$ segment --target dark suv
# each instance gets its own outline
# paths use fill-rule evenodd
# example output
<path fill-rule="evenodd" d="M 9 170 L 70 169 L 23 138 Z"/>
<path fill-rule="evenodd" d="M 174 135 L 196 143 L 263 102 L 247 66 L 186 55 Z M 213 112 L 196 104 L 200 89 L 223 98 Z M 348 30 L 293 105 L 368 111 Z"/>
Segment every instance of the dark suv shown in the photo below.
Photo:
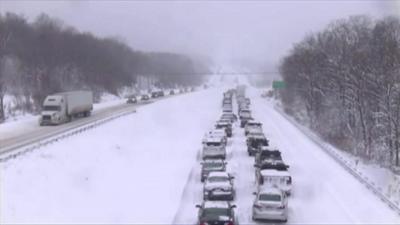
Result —
<path fill-rule="evenodd" d="M 238 224 L 236 218 L 235 214 L 233 209 L 237 207 L 236 206 L 227 201 L 205 201 L 200 205 L 196 205 L 197 208 L 199 208 L 198 217 L 198 225 L 233 225 Z"/>
<path fill-rule="evenodd" d="M 268 146 L 269 144 L 269 142 L 263 133 L 252 133 L 247 136 L 247 140 L 246 140 L 248 152 L 249 156 L 252 156 L 256 154 L 262 147 L 263 146 Z"/>
<path fill-rule="evenodd" d="M 271 147 L 265 146 L 263 146 L 259 149 L 261 150 L 257 152 L 255 156 L 255 164 L 260 165 L 263 161 L 267 159 L 278 160 L 282 160 L 281 152 L 279 150 L 270 148 Z"/>

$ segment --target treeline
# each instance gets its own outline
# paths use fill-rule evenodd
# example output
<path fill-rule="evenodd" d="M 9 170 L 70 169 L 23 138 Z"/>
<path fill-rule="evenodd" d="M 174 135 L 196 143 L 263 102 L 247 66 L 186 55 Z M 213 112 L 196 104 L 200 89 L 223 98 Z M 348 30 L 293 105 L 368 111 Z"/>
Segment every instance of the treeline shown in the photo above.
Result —
<path fill-rule="evenodd" d="M 186 56 L 167 53 L 150 53 L 135 51 L 118 39 L 112 38 L 100 38 L 86 32 L 79 32 L 73 28 L 65 25 L 60 21 L 43 14 L 39 16 L 32 22 L 28 22 L 24 17 L 11 13 L 0 15 L 0 122 L 4 117 L 3 98 L 5 94 L 19 96 L 21 107 L 25 110 L 31 112 L 39 112 L 42 101 L 48 94 L 56 92 L 80 89 L 93 90 L 96 97 L 105 92 L 116 94 L 119 89 L 137 84 L 138 78 L 150 78 L 157 87 L 171 87 L 193 85 L 199 85 L 202 81 L 203 76 L 192 76 L 192 74 L 205 74 L 208 70 L 205 65 Z"/>
<path fill-rule="evenodd" d="M 280 71 L 288 87 L 281 92 L 282 101 L 287 112 L 300 117 L 302 112 L 306 115 L 310 127 L 332 143 L 356 155 L 369 160 L 374 160 L 385 166 L 399 166 L 400 132 L 400 22 L 398 18 L 390 17 L 374 20 L 366 16 L 356 16 L 333 22 L 322 31 L 308 35 L 304 40 L 294 46 L 289 55 L 282 60 Z"/>

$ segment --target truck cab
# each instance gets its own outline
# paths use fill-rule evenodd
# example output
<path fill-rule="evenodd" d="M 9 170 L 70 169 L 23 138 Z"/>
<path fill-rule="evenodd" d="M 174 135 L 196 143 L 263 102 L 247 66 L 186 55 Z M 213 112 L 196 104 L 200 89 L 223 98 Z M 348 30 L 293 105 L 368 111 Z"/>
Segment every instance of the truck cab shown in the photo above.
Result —
<path fill-rule="evenodd" d="M 63 96 L 57 95 L 51 95 L 46 97 L 43 104 L 43 109 L 41 114 L 40 121 L 39 120 L 40 125 L 57 124 L 63 123 L 67 121 L 69 119 L 64 116 L 65 114 L 66 116 L 66 102 Z"/>

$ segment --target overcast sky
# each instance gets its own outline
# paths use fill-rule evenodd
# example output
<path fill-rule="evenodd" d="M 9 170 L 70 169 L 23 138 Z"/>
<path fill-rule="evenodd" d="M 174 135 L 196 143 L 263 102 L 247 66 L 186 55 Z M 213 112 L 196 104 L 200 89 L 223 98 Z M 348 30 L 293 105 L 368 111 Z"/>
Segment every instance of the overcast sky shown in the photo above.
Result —
<path fill-rule="evenodd" d="M 205 55 L 221 61 L 232 58 L 248 58 L 275 63 L 289 50 L 294 43 L 300 41 L 307 33 L 319 30 L 333 20 L 359 14 L 368 14 L 376 18 L 399 12 L 398 2 L 392 1 L 370 1 L 366 0 L 358 1 L 343 1 L 339 0 L 325 1 L 225 1 L 98 1 L 39 1 L 35 0 L 23 1 L 10 1 L 0 0 L 0 12 L 10 11 L 22 14 L 30 20 L 42 12 L 58 18 L 82 31 L 89 31 L 100 36 L 118 36 L 135 49 L 154 51 L 167 51 L 183 53 Z"/>

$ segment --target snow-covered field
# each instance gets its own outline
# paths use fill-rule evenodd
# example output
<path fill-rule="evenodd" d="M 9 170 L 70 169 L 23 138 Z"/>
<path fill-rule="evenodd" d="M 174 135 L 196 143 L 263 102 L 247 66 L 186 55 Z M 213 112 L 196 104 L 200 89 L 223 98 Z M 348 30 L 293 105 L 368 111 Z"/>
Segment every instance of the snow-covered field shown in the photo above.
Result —
<path fill-rule="evenodd" d="M 98 128 L 70 138 L 5 163 L 1 164 L 0 217 L 1 223 L 165 223 L 172 220 L 179 203 L 182 192 L 190 173 L 190 169 L 195 162 L 201 139 L 219 113 L 221 90 L 215 89 L 175 97 L 141 107 L 137 113 L 114 121 Z"/>
<path fill-rule="evenodd" d="M 201 203 L 202 195 L 202 184 L 200 180 L 200 163 L 198 155 L 201 147 L 201 140 L 205 132 L 210 129 L 221 113 L 222 88 L 213 88 L 206 90 L 175 97 L 140 107 L 136 113 L 113 121 L 97 128 L 48 146 L 39 150 L 0 164 L 0 223 L 112 223 L 191 224 L 196 223 L 197 215 L 195 204 Z M 365 224 L 380 223 L 400 224 L 400 216 L 390 209 L 345 170 L 319 147 L 274 109 L 273 104 L 261 98 L 258 90 L 250 88 L 248 94 L 252 101 L 253 117 L 264 124 L 264 131 L 272 144 L 280 149 L 293 177 L 293 193 L 289 200 L 289 223 L 306 224 L 343 224 L 356 223 Z M 247 155 L 244 132 L 236 123 L 234 129 L 234 137 L 228 141 L 228 169 L 235 177 L 237 215 L 241 224 L 251 224 L 251 207 L 254 197 L 252 193 L 255 189 L 253 159 Z"/>

